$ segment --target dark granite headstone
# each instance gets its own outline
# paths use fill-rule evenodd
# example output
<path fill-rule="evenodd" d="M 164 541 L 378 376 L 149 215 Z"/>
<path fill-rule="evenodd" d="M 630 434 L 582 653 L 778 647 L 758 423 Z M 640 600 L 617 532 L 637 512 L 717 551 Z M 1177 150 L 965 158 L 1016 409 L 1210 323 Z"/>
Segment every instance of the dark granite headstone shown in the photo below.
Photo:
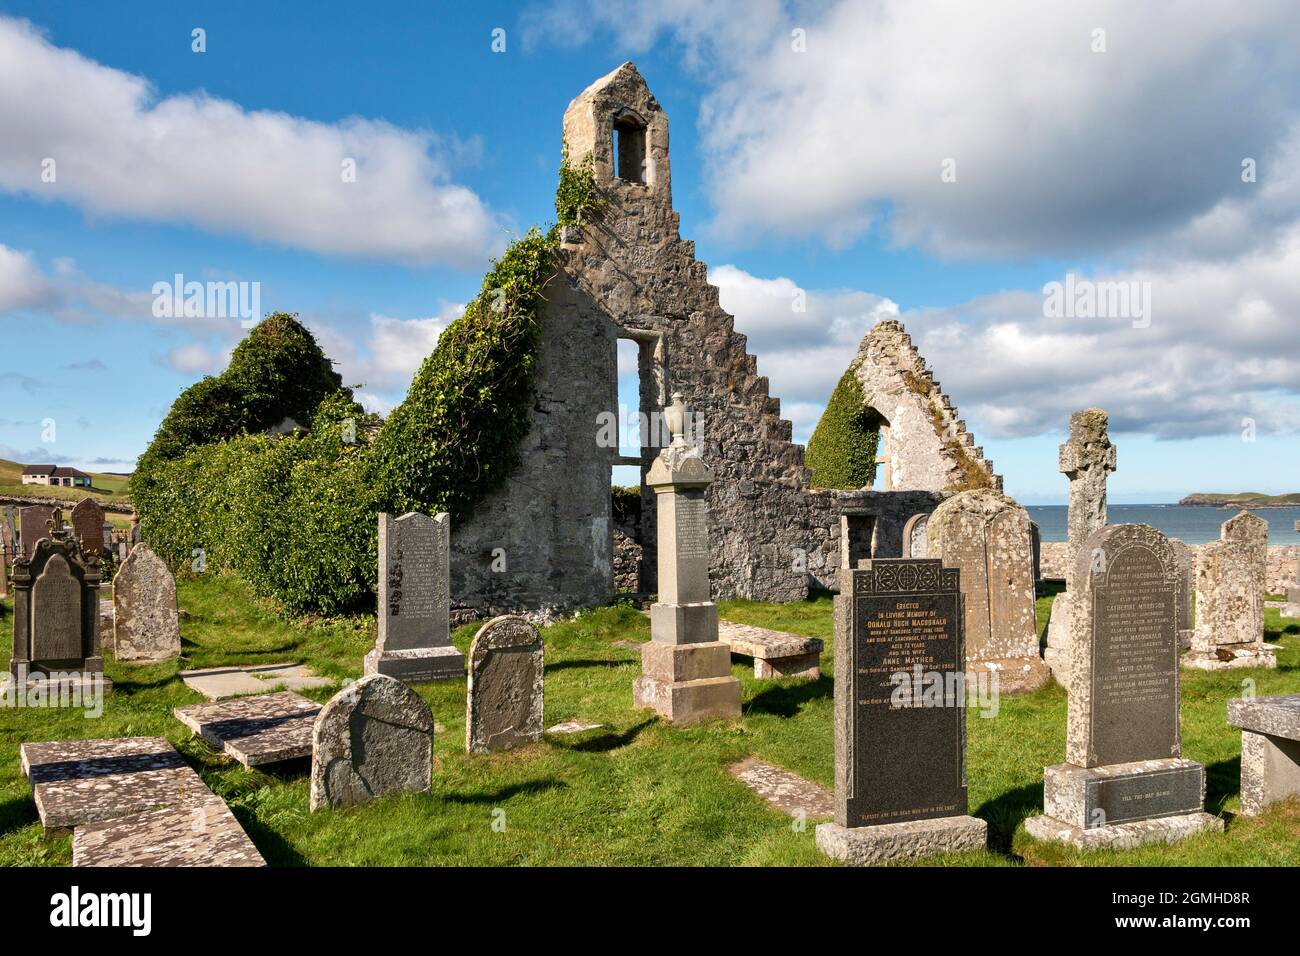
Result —
<path fill-rule="evenodd" d="M 103 507 L 91 497 L 84 498 L 72 509 L 71 518 L 73 529 L 83 553 L 101 556 L 104 554 L 104 529 L 105 513 Z"/>
<path fill-rule="evenodd" d="M 967 812 L 963 611 L 958 570 L 944 567 L 939 559 L 875 559 L 843 573 L 842 593 L 836 600 L 836 823 L 843 827 L 859 827 L 960 815 Z"/>
<path fill-rule="evenodd" d="M 19 549 L 22 556 L 30 560 L 34 553 L 35 547 L 38 541 L 49 536 L 49 523 L 54 513 L 54 507 L 39 505 L 23 507 L 19 513 Z"/>

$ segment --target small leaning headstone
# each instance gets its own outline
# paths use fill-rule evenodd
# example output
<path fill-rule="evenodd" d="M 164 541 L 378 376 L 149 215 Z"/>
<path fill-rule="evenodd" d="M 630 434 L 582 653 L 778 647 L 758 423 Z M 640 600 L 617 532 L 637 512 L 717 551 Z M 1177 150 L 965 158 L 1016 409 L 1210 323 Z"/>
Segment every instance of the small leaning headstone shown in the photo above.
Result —
<path fill-rule="evenodd" d="M 466 750 L 471 753 L 487 753 L 541 740 L 543 729 L 544 654 L 542 640 L 537 630 L 525 617 L 506 614 L 489 621 L 477 633 L 470 648 L 466 712 Z"/>
<path fill-rule="evenodd" d="M 408 792 L 425 793 L 431 789 L 434 723 L 430 709 L 423 699 L 404 683 L 381 674 L 367 676 L 343 689 L 323 707 L 312 729 L 312 763 L 310 781 L 310 810 L 364 804 L 384 795 Z"/>
<path fill-rule="evenodd" d="M 113 579 L 113 618 L 114 656 L 119 661 L 160 661 L 179 656 L 181 647 L 175 578 L 165 562 L 146 545 L 140 544 L 134 548 Z"/>

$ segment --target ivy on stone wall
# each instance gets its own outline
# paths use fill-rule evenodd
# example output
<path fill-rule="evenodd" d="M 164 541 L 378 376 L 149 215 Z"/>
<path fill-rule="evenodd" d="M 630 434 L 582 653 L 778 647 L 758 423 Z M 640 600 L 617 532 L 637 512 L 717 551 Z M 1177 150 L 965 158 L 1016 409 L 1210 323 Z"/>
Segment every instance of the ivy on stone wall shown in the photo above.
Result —
<path fill-rule="evenodd" d="M 879 441 L 878 421 L 867 408 L 865 398 L 854 368 L 849 367 L 837 384 L 807 446 L 804 462 L 810 470 L 812 487 L 839 490 L 858 490 L 874 482 Z"/>
<path fill-rule="evenodd" d="M 413 379 L 406 398 L 381 425 L 356 403 L 308 332 L 291 316 L 276 313 L 257 326 L 236 350 L 226 371 L 197 383 L 179 397 L 138 466 L 130 487 L 145 539 L 176 568 L 190 567 L 198 554 L 206 571 L 232 570 L 287 611 L 334 613 L 366 605 L 376 588 L 377 512 L 450 511 L 454 521 L 467 519 L 476 504 L 505 481 L 518 461 L 518 447 L 531 425 L 545 286 L 553 275 L 557 232 L 532 228 L 493 262 L 479 293 L 444 333 Z M 581 185 L 590 173 L 590 156 L 569 178 L 564 208 L 574 222 L 599 206 L 593 190 Z M 269 433 L 287 417 L 309 429 L 304 433 Z"/>

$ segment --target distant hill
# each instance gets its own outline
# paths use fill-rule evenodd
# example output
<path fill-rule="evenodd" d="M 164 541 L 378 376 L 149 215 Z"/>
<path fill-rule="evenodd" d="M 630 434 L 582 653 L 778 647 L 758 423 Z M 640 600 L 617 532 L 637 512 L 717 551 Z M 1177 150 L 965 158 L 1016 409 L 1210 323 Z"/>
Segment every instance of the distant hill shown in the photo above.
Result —
<path fill-rule="evenodd" d="M 86 472 L 91 476 L 92 485 L 89 489 L 84 488 L 32 485 L 24 485 L 21 478 L 24 464 L 0 458 L 0 497 L 34 498 L 73 503 L 89 496 L 97 499 L 105 506 L 130 507 L 130 501 L 125 490 L 130 475 Z"/>
<path fill-rule="evenodd" d="M 1300 492 L 1281 495 L 1269 495 L 1253 492 L 1231 493 L 1194 493 L 1186 496 L 1178 502 L 1179 505 L 1192 506 L 1259 508 L 1280 507 L 1300 507 Z"/>

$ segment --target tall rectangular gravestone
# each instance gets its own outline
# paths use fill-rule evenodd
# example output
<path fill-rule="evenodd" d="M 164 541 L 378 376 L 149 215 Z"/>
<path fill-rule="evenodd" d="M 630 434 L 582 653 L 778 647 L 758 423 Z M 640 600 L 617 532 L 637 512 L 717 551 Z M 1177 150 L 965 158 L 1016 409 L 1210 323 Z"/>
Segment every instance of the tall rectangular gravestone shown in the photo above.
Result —
<path fill-rule="evenodd" d="M 73 531 L 84 554 L 102 557 L 105 553 L 103 528 L 105 521 L 105 512 L 102 506 L 92 498 L 87 497 L 78 502 L 71 511 L 71 520 Z"/>
<path fill-rule="evenodd" d="M 987 847 L 987 823 L 968 815 L 965 751 L 964 609 L 958 569 L 944 567 L 940 559 L 873 559 L 840 571 L 840 595 L 835 598 L 835 821 L 817 826 L 816 845 L 829 856 L 858 866 L 952 851 Z"/>
<path fill-rule="evenodd" d="M 378 637 L 375 648 L 364 658 L 364 674 L 382 674 L 411 684 L 464 676 L 465 656 L 451 643 L 449 623 L 449 552 L 450 516 L 444 512 L 434 517 L 412 512 L 395 519 L 383 512 L 379 516 L 379 538 Z"/>
<path fill-rule="evenodd" d="M 1207 830 L 1222 830 L 1223 821 L 1204 812 L 1205 768 L 1181 756 L 1179 654 L 1177 622 L 1178 560 L 1168 539 L 1150 525 L 1128 524 L 1101 528 L 1088 538 L 1075 563 L 1066 763 L 1044 768 L 1044 813 L 1025 822 L 1030 835 L 1082 847 L 1128 848 L 1148 842 L 1170 842 Z"/>

